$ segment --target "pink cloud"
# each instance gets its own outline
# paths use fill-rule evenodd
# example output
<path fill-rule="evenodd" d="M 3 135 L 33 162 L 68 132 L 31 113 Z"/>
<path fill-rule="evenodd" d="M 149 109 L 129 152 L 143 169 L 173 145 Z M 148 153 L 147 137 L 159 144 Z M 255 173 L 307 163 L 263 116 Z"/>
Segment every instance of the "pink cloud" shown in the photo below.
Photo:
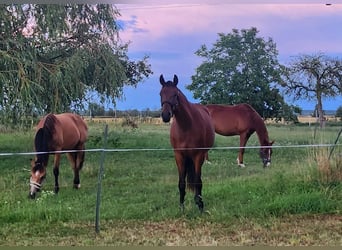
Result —
<path fill-rule="evenodd" d="M 183 39 L 189 39 L 193 36 L 204 41 L 192 41 L 196 44 L 202 44 L 215 41 L 219 32 L 228 33 L 234 28 L 249 28 L 253 26 L 258 28 L 263 37 L 272 37 L 281 51 L 285 53 L 309 52 L 309 50 L 318 50 L 327 49 L 335 51 L 339 50 L 342 38 L 339 28 L 342 24 L 342 5 L 336 4 L 329 6 L 322 4 L 183 4 L 171 4 L 167 5 L 117 5 L 122 15 L 120 19 L 125 22 L 131 22 L 134 18 L 134 25 L 120 33 L 120 37 L 126 41 L 132 41 L 131 50 L 155 50 L 176 49 L 190 42 Z M 178 44 L 167 44 L 168 37 L 178 37 Z M 326 26 L 322 27 L 322 21 Z"/>

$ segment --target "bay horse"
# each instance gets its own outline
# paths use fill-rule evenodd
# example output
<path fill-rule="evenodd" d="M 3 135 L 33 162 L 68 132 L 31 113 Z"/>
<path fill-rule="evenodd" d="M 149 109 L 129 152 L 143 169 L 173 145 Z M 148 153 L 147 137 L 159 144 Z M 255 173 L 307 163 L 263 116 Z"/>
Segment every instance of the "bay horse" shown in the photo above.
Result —
<path fill-rule="evenodd" d="M 194 198 L 196 204 L 201 212 L 203 212 L 204 204 L 202 198 L 202 190 L 201 169 L 208 151 L 213 145 L 215 137 L 214 127 L 207 109 L 204 105 L 190 103 L 182 92 L 177 87 L 178 81 L 178 77 L 174 75 L 173 81 L 167 81 L 166 83 L 162 74 L 159 79 L 162 86 L 160 93 L 162 110 L 161 115 L 163 122 L 168 123 L 173 116 L 170 131 L 170 141 L 174 150 L 174 154 L 179 176 L 179 180 L 178 185 L 180 197 L 180 208 L 184 212 L 184 202 L 186 191 L 186 186 L 195 193 Z"/>
<path fill-rule="evenodd" d="M 210 104 L 206 105 L 209 111 L 215 127 L 215 132 L 221 135 L 225 136 L 229 136 L 240 135 L 240 147 L 237 162 L 240 167 L 245 167 L 243 161 L 243 157 L 245 150 L 245 146 L 248 140 L 253 133 L 256 132 L 261 146 L 259 153 L 263 163 L 263 166 L 266 167 L 270 166 L 271 162 L 272 149 L 271 147 L 274 141 L 269 142 L 268 132 L 264 122 L 261 117 L 253 107 L 245 103 L 234 105 L 228 105 Z"/>
<path fill-rule="evenodd" d="M 54 193 L 58 193 L 59 189 L 59 185 L 58 181 L 60 160 L 61 153 L 57 152 L 55 153 L 52 151 L 60 151 L 64 150 L 73 152 L 67 152 L 67 156 L 74 172 L 74 178 L 73 182 L 76 189 L 80 188 L 79 172 L 82 168 L 85 156 L 85 143 L 87 139 L 88 131 L 87 125 L 81 117 L 75 114 L 69 113 L 64 113 L 60 114 L 48 114 L 40 120 L 36 128 L 36 132 L 34 141 L 34 145 L 36 153 L 35 159 L 31 161 L 31 172 L 29 197 L 34 199 L 36 195 L 36 192 L 40 191 L 43 182 L 46 176 L 46 168 L 48 164 L 49 154 L 54 154 L 54 158 L 53 171 L 55 179 Z"/>

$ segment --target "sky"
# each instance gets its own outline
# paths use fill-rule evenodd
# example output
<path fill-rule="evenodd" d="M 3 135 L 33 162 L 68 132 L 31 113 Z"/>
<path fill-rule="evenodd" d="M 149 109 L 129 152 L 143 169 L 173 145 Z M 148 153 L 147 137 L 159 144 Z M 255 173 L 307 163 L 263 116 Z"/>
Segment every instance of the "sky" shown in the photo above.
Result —
<path fill-rule="evenodd" d="M 179 79 L 178 86 L 191 102 L 199 102 L 184 86 L 191 84 L 191 76 L 195 74 L 195 70 L 201 63 L 201 58 L 195 55 L 195 51 L 205 44 L 209 49 L 218 38 L 218 33 L 229 33 L 234 29 L 249 29 L 255 26 L 259 31 L 259 36 L 265 39 L 272 38 L 276 45 L 279 53 L 278 58 L 281 63 L 286 65 L 298 55 L 323 53 L 329 56 L 342 59 L 342 4 L 337 1 L 273 1 L 251 1 L 246 0 L 234 1 L 184 1 L 180 3 L 169 3 L 162 1 L 139 1 L 127 4 L 115 4 L 121 14 L 118 21 L 121 28 L 119 35 L 122 42 L 130 42 L 128 56 L 133 60 L 142 59 L 144 55 L 148 55 L 153 74 L 136 87 L 124 87 L 124 99 L 117 101 L 116 109 L 121 110 L 135 109 L 142 110 L 160 110 L 160 92 L 159 76 L 163 73 L 165 80 L 171 80 L 175 73 Z M 335 110 L 342 105 L 342 96 L 332 99 L 323 99 L 323 110 Z M 295 101 L 289 97 L 285 97 L 288 104 L 298 105 L 304 110 L 313 110 L 316 102 L 307 100 Z"/>

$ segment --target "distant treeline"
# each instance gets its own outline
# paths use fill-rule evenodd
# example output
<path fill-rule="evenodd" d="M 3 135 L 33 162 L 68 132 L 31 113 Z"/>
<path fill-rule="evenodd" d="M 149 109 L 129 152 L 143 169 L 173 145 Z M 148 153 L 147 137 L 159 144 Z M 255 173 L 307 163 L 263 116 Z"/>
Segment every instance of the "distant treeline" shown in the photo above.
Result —
<path fill-rule="evenodd" d="M 117 118 L 128 117 L 150 117 L 155 118 L 160 117 L 160 115 L 161 111 L 159 110 L 152 110 L 146 109 L 148 110 L 140 111 L 135 109 L 131 110 L 115 110 L 112 109 L 108 110 L 104 110 L 88 111 L 82 114 L 84 115 L 94 117 L 102 116 L 105 117 L 113 117 Z"/>
<path fill-rule="evenodd" d="M 117 118 L 130 116 L 131 117 L 160 117 L 161 110 L 149 110 L 149 109 L 141 111 L 141 110 L 134 109 L 128 110 L 114 110 L 112 109 L 108 110 L 100 109 L 96 109 L 98 110 L 91 111 L 87 111 L 81 114 L 83 115 L 92 116 L 92 117 L 99 116 L 117 117 Z M 315 111 L 311 110 L 302 110 L 301 114 L 299 115 L 316 117 Z M 333 116 L 337 115 L 336 114 L 336 110 L 325 110 L 323 115 Z"/>
<path fill-rule="evenodd" d="M 311 116 L 315 117 L 316 115 L 315 116 L 315 111 L 313 110 L 302 110 L 301 115 L 306 116 Z M 324 111 L 324 115 L 335 116 L 336 112 L 336 110 L 324 110 L 323 113 Z"/>
<path fill-rule="evenodd" d="M 103 116 L 104 117 L 115 117 L 119 118 L 124 117 L 153 117 L 155 118 L 160 117 L 161 110 L 151 110 L 150 109 L 142 110 L 143 111 L 135 109 L 125 110 L 114 110 L 112 109 L 106 110 L 103 108 L 99 108 L 92 110 L 88 110 L 80 114 L 93 117 Z M 316 117 L 315 111 L 311 110 L 302 110 L 301 114 L 299 115 Z M 325 110 L 323 115 L 333 116 L 337 115 L 336 114 L 336 110 Z"/>

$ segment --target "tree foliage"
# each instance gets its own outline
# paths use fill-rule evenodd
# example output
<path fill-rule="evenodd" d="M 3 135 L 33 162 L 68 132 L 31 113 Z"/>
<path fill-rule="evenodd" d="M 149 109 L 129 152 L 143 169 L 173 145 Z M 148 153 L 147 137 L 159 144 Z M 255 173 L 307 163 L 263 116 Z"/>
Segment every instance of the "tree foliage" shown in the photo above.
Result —
<path fill-rule="evenodd" d="M 342 60 L 329 57 L 321 53 L 313 55 L 303 55 L 297 56 L 285 70 L 283 80 L 280 85 L 285 88 L 285 94 L 291 94 L 296 100 L 303 99 L 312 100 L 312 99 L 316 100 L 316 107 L 321 127 L 322 127 L 324 121 L 323 102 L 324 97 L 332 98 L 338 95 L 342 94 Z"/>
<path fill-rule="evenodd" d="M 278 62 L 277 58 L 278 54 L 275 44 L 271 38 L 266 40 L 258 35 L 258 30 L 254 28 L 240 30 L 233 29 L 231 33 L 226 34 L 218 33 L 219 38 L 209 50 L 206 45 L 202 45 L 200 49 L 194 53 L 204 59 L 203 62 L 196 70 L 196 74 L 192 76 L 192 83 L 186 87 L 193 92 L 195 98 L 198 98 L 204 104 L 212 103 L 229 104 L 248 103 L 254 107 L 262 117 L 281 117 L 284 111 L 290 111 L 294 107 L 287 106 L 284 101 L 278 90 L 273 83 L 280 81 L 281 66 Z"/>
<path fill-rule="evenodd" d="M 0 12 L 0 94 L 1 98 L 0 102 L 1 122 L 15 124 L 30 115 L 51 112 L 62 112 L 67 111 L 71 108 L 80 108 L 85 100 L 88 91 L 96 91 L 100 96 L 102 100 L 109 99 L 115 104 L 115 100 L 123 95 L 123 85 L 129 85 L 136 86 L 139 82 L 152 73 L 146 57 L 136 61 L 130 60 L 127 55 L 128 45 L 120 42 L 116 20 L 120 14 L 114 6 L 105 4 L 90 5 L 86 4 L 50 5 L 29 4 L 19 5 L 2 5 Z"/>
<path fill-rule="evenodd" d="M 340 118 L 341 122 L 342 120 L 342 106 L 339 106 L 336 111 L 335 117 Z"/>

